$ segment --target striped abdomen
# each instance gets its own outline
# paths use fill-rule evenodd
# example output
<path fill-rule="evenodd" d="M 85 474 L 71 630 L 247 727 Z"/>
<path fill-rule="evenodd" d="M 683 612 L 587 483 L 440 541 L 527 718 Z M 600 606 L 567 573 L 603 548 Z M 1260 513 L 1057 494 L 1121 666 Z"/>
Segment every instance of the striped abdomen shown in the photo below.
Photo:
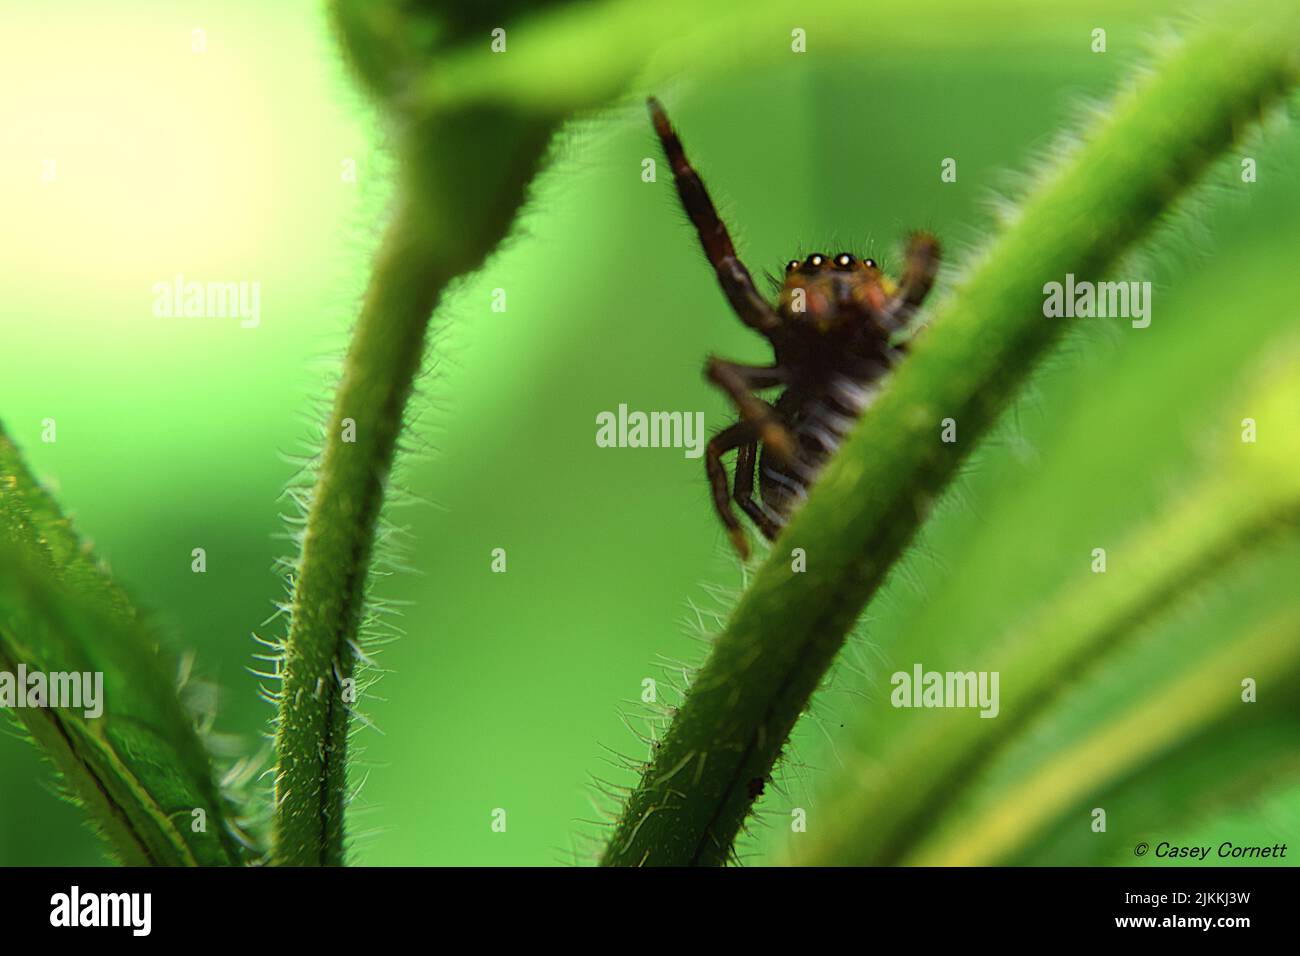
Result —
<path fill-rule="evenodd" d="M 806 497 L 808 489 L 827 460 L 835 452 L 874 398 L 878 389 L 877 381 L 886 370 L 882 367 L 873 367 L 861 380 L 839 372 L 811 388 L 791 387 L 775 404 L 796 439 L 796 454 L 791 460 L 781 463 L 764 448 L 760 459 L 759 482 L 761 497 L 766 511 L 782 525 L 798 504 Z"/>

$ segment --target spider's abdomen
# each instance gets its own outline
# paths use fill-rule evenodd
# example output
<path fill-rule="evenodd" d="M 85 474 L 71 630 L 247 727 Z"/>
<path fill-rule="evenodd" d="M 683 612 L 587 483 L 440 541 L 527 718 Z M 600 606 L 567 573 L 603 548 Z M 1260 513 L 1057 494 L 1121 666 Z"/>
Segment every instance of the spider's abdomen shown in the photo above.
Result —
<path fill-rule="evenodd" d="M 825 463 L 836 450 L 878 393 L 876 381 L 886 369 L 876 367 L 860 378 L 837 372 L 812 390 L 790 389 L 778 401 L 775 408 L 783 414 L 796 441 L 796 453 L 787 461 L 781 462 L 764 448 L 760 461 L 759 482 L 762 501 L 768 512 L 782 524 L 807 495 L 807 491 Z"/>

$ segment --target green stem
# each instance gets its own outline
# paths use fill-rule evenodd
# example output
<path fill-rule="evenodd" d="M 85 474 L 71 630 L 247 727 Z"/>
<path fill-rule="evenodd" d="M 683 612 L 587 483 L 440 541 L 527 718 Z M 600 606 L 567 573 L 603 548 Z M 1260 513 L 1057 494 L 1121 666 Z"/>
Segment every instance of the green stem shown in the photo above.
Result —
<path fill-rule="evenodd" d="M 1247 403 L 1275 435 L 1265 446 L 1241 443 L 1234 434 L 1223 437 L 1229 460 L 1186 492 L 1154 520 L 1109 551 L 1126 566 L 1125 572 L 1086 576 L 1040 607 L 986 654 L 1001 674 L 1000 714 L 996 720 L 968 720 L 969 714 L 937 713 L 873 763 L 870 773 L 848 773 L 816 838 L 801 842 L 798 863 L 816 865 L 893 865 L 908 855 L 918 840 L 935 829 L 951 805 L 964 794 L 960 781 L 971 780 L 1056 701 L 1081 673 L 1098 666 L 1142 633 L 1142 625 L 1162 615 L 1178 600 L 1228 572 L 1239 562 L 1300 531 L 1300 448 L 1283 436 L 1300 433 L 1300 360 L 1293 356 L 1261 374 L 1264 383 Z"/>
<path fill-rule="evenodd" d="M 271 862 L 283 865 L 340 865 L 343 861 L 349 715 L 356 688 L 359 636 L 375 534 L 413 381 L 423 361 L 426 330 L 433 307 L 450 281 L 478 267 L 508 231 L 560 116 L 521 116 L 502 106 L 415 112 L 403 92 L 372 76 L 364 78 L 397 120 L 401 178 L 399 209 L 387 232 L 349 350 L 329 422 L 293 586 L 290 629 L 285 648 L 276 732 L 277 765 Z M 406 36 L 400 28 L 401 9 L 391 4 L 376 17 L 358 15 L 356 2 L 336 4 L 335 15 L 350 57 L 359 70 L 419 57 L 420 51 L 395 48 Z"/>
<path fill-rule="evenodd" d="M 276 743 L 279 761 L 276 779 L 273 860 L 282 864 L 337 864 L 342 860 L 348 721 L 346 682 L 354 680 L 356 643 L 375 531 L 408 396 L 422 357 L 425 329 L 439 288 L 451 277 L 441 273 L 439 261 L 420 239 L 421 233 L 402 212 L 390 228 L 347 358 L 329 425 L 328 438 L 312 501 L 293 598 L 292 621 L 285 658 Z"/>
<path fill-rule="evenodd" d="M 747 590 L 628 802 L 603 856 L 605 865 L 725 863 L 760 782 L 768 778 L 791 730 L 843 644 L 845 635 L 915 533 L 931 504 L 1037 362 L 1060 337 L 1068 322 L 1043 317 L 1044 284 L 1072 273 L 1080 280 L 1099 278 L 1270 103 L 1278 101 L 1300 73 L 1300 9 L 1280 1 L 1251 16 L 1225 12 L 1201 27 L 1165 60 L 1159 71 L 1115 98 L 1107 120 L 1025 202 L 1019 219 L 939 309 L 908 360 L 828 467 Z M 793 547 L 806 550 L 808 571 L 796 574 L 788 557 Z M 940 442 L 941 421 L 957 422 L 958 442 Z"/>

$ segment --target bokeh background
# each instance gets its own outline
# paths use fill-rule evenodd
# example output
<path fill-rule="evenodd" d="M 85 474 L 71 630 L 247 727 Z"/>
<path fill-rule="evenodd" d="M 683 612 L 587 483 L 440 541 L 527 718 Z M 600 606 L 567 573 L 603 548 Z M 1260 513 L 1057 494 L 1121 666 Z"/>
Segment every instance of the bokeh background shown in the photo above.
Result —
<path fill-rule="evenodd" d="M 271 715 L 247 669 L 283 586 L 271 566 L 284 553 L 281 492 L 328 396 L 330 367 L 343 352 L 391 193 L 392 165 L 382 125 L 345 71 L 319 2 L 66 0 L 56 5 L 0 0 L 0 262 L 0 419 L 112 569 L 220 690 L 219 729 L 256 750 Z M 369 864 L 547 864 L 585 858 L 581 837 L 595 833 L 588 774 L 608 776 L 606 747 L 639 759 L 645 750 L 619 716 L 661 659 L 699 661 L 692 606 L 721 607 L 742 579 L 710 508 L 701 462 L 672 449 L 597 449 L 594 416 L 605 409 L 704 410 L 710 430 L 728 423 L 728 408 L 699 376 L 705 353 L 761 361 L 762 345 L 729 315 L 665 180 L 642 182 L 641 159 L 658 155 L 637 92 L 564 130 L 512 239 L 438 310 L 436 348 L 416 406 L 425 454 L 404 463 L 403 484 L 429 502 L 393 513 L 410 532 L 410 571 L 380 583 L 381 594 L 402 604 L 403 636 L 378 657 L 387 673 L 362 707 L 376 728 L 361 731 L 354 860 Z M 1179 230 L 1161 239 L 1143 274 L 1157 283 L 1151 328 L 1099 322 L 1071 336 L 971 465 L 915 552 L 873 606 L 846 672 L 800 731 L 781 789 L 763 798 L 774 820 L 794 805 L 816 808 L 888 700 L 887 672 L 997 631 L 1081 571 L 1080 556 L 1150 516 L 1204 461 L 1204 436 L 1243 417 L 1233 402 L 1251 371 L 1295 327 L 1300 135 L 1282 127 L 1260 141 L 1258 182 L 1247 187 L 1224 165 Z M 860 55 L 791 55 L 785 33 L 751 70 L 687 70 L 659 90 L 754 271 L 777 271 L 791 255 L 844 248 L 892 263 L 909 228 L 928 227 L 959 257 L 993 227 L 989 199 L 1009 193 L 1085 103 L 1114 89 L 1181 3 L 999 4 L 996 30 L 958 2 L 925 25 L 926 42 L 879 48 L 864 14 Z M 1295 722 L 1221 729 L 1218 750 L 1191 741 L 1176 773 L 1125 776 L 1115 792 L 1166 837 L 1274 841 L 1300 825 L 1295 765 L 1266 747 L 1244 793 L 1219 793 L 1222 764 L 1194 756 L 1240 750 L 1266 730 L 1294 743 Z M 12 734 L 0 737 L 0 864 L 93 864 L 105 859 L 77 809 L 57 800 L 36 751 Z M 1189 607 L 1154 625 L 1139 653 L 1184 659 L 1294 603 L 1300 552 L 1285 545 L 1234 568 Z M 152 285 L 174 277 L 260 281 L 262 323 L 154 317 Z M 1099 852 L 1059 820 L 1022 857 L 1029 862 L 1132 862 L 1118 845 Z M 1038 731 L 1052 741 L 1070 740 L 1091 711 L 1065 708 Z M 1109 669 L 1138 694 L 1151 672 L 1139 659 Z M 745 844 L 779 851 L 781 826 Z M 942 158 L 958 158 L 958 182 L 940 182 Z M 506 548 L 509 572 L 490 574 L 492 549 Z M 192 548 L 207 549 L 208 573 L 190 573 Z M 1108 52 L 1091 52 L 1092 28 L 1107 29 Z M 1123 707 L 1123 693 L 1098 693 L 1096 707 Z M 44 418 L 57 419 L 57 443 L 40 441 Z M 496 807 L 508 810 L 507 833 L 489 828 Z M 507 312 L 492 312 L 492 289 L 507 289 Z"/>

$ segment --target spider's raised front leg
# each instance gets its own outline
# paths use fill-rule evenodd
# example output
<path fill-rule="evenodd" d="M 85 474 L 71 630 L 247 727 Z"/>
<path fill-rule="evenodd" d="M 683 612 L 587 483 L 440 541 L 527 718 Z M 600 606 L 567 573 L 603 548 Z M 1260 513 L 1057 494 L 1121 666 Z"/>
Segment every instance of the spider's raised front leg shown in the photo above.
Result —
<path fill-rule="evenodd" d="M 743 323 L 766 335 L 779 325 L 778 317 L 772 308 L 757 292 L 750 273 L 738 257 L 728 232 L 717 212 L 700 177 L 687 160 L 683 147 L 659 101 L 652 97 L 647 100 L 654 127 L 672 171 L 681 203 L 696 229 L 705 253 L 731 306 Z"/>
<path fill-rule="evenodd" d="M 794 451 L 794 440 L 776 409 L 769 403 L 752 394 L 753 390 L 773 387 L 785 383 L 785 376 L 779 369 L 747 366 L 710 356 L 706 362 L 705 375 L 707 379 L 720 387 L 733 400 L 743 420 L 752 424 L 757 435 L 779 460 L 787 460 Z"/>
<path fill-rule="evenodd" d="M 929 233 L 917 232 L 910 237 L 906 253 L 903 273 L 898 287 L 894 294 L 887 302 L 882 312 L 883 326 L 891 331 L 896 331 L 906 326 L 933 286 L 940 260 L 940 247 L 937 239 Z"/>
<path fill-rule="evenodd" d="M 720 456 L 731 449 L 753 444 L 756 436 L 750 423 L 741 420 L 716 435 L 708 442 L 705 452 L 706 473 L 710 483 L 715 510 L 728 532 L 733 545 L 743 560 L 747 560 L 750 552 L 747 537 L 731 509 L 727 475 Z"/>

